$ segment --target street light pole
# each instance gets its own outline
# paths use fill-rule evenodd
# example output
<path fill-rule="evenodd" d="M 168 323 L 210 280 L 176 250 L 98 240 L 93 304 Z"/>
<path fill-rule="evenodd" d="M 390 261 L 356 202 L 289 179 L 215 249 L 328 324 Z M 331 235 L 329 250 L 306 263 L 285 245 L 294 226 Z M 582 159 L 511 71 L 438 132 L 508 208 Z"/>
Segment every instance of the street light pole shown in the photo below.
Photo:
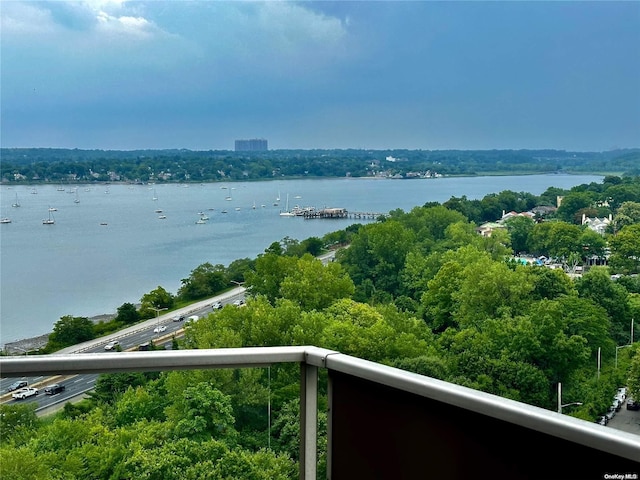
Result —
<path fill-rule="evenodd" d="M 570 406 L 577 405 L 578 406 L 584 404 L 581 402 L 573 402 L 565 404 L 562 404 L 562 391 L 561 384 L 562 383 L 558 382 L 558 405 L 557 409 L 558 413 L 562 414 L 562 408 Z"/>
<path fill-rule="evenodd" d="M 158 336 L 159 334 L 159 325 L 160 327 L 159 320 L 159 312 L 162 311 L 168 310 L 167 306 L 166 308 L 151 307 L 156 313 L 157 325 L 157 327 L 158 331 L 156 332 Z"/>

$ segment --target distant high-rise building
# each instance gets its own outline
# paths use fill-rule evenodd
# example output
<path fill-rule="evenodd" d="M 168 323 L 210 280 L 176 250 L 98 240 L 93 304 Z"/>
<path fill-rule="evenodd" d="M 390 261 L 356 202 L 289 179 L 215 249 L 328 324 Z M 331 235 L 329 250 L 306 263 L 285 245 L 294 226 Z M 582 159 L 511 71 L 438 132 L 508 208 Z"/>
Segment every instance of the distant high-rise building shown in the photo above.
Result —
<path fill-rule="evenodd" d="M 268 143 L 266 139 L 250 139 L 246 140 L 235 140 L 235 152 L 244 151 L 268 151 Z"/>

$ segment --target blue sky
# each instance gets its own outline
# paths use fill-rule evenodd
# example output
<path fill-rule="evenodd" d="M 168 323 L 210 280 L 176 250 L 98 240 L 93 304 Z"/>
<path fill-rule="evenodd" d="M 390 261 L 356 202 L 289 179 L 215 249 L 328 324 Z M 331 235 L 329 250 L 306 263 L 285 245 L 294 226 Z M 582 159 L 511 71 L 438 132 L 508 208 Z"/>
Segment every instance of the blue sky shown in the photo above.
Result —
<path fill-rule="evenodd" d="M 271 149 L 354 148 L 379 149 L 491 149 L 550 148 L 585 151 L 640 147 L 640 2 L 525 2 L 333 1 L 329 2 L 161 1 L 90 0 L 86 1 L 0 1 L 1 35 L 0 131 L 2 147 L 51 147 L 131 150 L 140 148 L 233 149 L 235 138 L 267 138 Z"/>

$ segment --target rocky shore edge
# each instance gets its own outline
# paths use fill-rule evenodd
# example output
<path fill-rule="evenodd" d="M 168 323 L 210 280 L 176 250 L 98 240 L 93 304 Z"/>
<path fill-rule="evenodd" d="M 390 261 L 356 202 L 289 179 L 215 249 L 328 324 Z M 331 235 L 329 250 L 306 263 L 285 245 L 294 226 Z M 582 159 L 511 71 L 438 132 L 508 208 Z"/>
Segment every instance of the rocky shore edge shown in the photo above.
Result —
<path fill-rule="evenodd" d="M 46 346 L 50 333 L 38 336 L 7 343 L 3 345 L 2 351 L 6 355 L 21 355 L 36 351 Z M 104 314 L 90 317 L 90 320 L 96 323 L 109 321 L 115 317 L 115 314 Z"/>

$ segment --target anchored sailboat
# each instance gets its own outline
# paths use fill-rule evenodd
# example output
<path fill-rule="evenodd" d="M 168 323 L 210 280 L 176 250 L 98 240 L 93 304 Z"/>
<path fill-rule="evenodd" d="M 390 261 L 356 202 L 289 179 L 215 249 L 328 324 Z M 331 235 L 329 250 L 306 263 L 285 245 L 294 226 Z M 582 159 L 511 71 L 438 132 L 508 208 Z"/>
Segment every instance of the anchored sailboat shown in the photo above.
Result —
<path fill-rule="evenodd" d="M 291 216 L 295 216 L 295 214 L 293 212 L 289 211 L 289 194 L 287 194 L 286 204 L 286 208 L 285 211 L 281 211 L 280 214 L 280 216 L 284 216 L 288 217 Z"/>
<path fill-rule="evenodd" d="M 48 211 L 49 214 L 48 219 L 43 219 L 42 223 L 45 225 L 51 225 L 55 224 L 55 220 L 52 217 L 52 210 L 50 207 Z"/>

